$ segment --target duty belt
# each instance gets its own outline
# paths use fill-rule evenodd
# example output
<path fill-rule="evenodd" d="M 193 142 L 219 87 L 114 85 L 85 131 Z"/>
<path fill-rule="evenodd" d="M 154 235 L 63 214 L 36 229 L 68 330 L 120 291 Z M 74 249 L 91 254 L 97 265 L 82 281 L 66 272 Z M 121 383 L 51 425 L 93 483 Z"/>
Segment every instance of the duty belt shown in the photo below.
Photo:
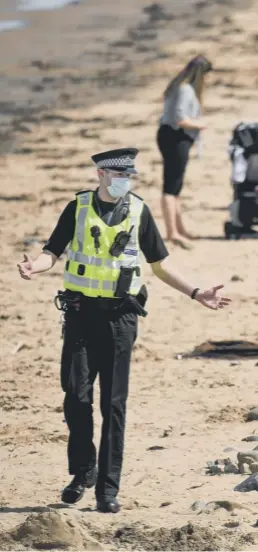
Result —
<path fill-rule="evenodd" d="M 82 309 L 87 309 L 87 306 L 93 306 L 105 311 L 128 312 L 134 312 L 134 313 L 144 317 L 148 314 L 137 299 L 137 297 L 126 293 L 123 298 L 108 298 L 100 297 L 94 298 L 85 296 L 80 293 L 74 293 L 66 290 L 61 292 L 60 289 L 54 299 L 54 303 L 57 309 L 66 312 L 70 309 L 78 311 Z"/>

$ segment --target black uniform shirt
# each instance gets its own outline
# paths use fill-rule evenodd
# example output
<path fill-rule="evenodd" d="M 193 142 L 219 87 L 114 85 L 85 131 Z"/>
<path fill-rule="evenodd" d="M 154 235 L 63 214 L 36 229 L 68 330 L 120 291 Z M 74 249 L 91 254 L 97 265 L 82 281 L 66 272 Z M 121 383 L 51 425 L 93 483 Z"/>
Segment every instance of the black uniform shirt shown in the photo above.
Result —
<path fill-rule="evenodd" d="M 152 263 L 161 261 L 166 258 L 169 254 L 151 213 L 147 205 L 144 203 L 139 230 L 139 241 L 140 247 L 148 263 Z M 49 251 L 58 257 L 60 257 L 70 242 L 73 238 L 75 230 L 75 217 L 77 201 L 73 200 L 67 204 L 59 219 L 55 228 L 43 249 Z M 110 227 L 120 223 L 126 218 L 128 212 L 129 200 L 125 198 L 116 203 L 105 202 L 100 200 L 96 192 L 94 192 L 93 201 L 93 207 L 96 212 Z"/>

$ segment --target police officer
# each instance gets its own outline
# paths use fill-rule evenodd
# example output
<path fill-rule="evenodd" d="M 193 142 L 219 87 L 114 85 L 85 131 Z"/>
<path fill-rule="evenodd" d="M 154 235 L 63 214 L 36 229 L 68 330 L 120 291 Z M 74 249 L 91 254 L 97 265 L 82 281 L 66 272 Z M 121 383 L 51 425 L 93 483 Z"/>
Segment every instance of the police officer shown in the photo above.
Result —
<path fill-rule="evenodd" d="M 33 275 L 51 269 L 67 247 L 67 259 L 64 272 L 64 291 L 58 294 L 58 304 L 65 312 L 65 326 L 61 365 L 61 384 L 65 393 L 64 406 L 65 418 L 69 429 L 68 452 L 69 472 L 74 478 L 62 492 L 62 501 L 71 504 L 81 499 L 86 489 L 95 486 L 97 509 L 102 512 L 118 513 L 120 506 L 117 497 L 119 489 L 123 455 L 126 406 L 131 352 L 137 335 L 137 316 L 147 314 L 144 308 L 147 297 L 147 291 L 141 280 L 141 251 L 151 266 L 154 274 L 167 284 L 207 307 L 216 310 L 229 304 L 229 299 L 219 296 L 218 292 L 222 285 L 203 291 L 187 282 L 167 266 L 168 253 L 149 209 L 142 199 L 130 191 L 130 175 L 136 172 L 134 163 L 138 150 L 133 148 L 122 148 L 93 155 L 92 159 L 97 167 L 99 186 L 96 190 L 79 192 L 63 211 L 51 236 L 38 257 L 32 261 L 26 254 L 18 267 L 22 278 L 31 279 Z M 93 384 L 98 373 L 100 382 L 100 405 L 103 422 L 98 461 L 93 438 Z"/>

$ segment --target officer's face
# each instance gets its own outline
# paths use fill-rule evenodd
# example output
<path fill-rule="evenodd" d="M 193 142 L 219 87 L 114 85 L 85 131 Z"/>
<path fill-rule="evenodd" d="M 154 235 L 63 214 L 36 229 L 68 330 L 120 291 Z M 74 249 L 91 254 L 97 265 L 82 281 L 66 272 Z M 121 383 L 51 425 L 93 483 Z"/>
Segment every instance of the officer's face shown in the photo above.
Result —
<path fill-rule="evenodd" d="M 125 196 L 130 190 L 130 173 L 125 171 L 117 171 L 106 169 L 104 171 L 100 171 L 100 183 L 105 189 L 108 193 L 110 197 L 114 199 L 118 199 Z"/>
<path fill-rule="evenodd" d="M 119 171 L 121 172 L 110 170 L 111 169 L 107 169 L 103 170 L 99 170 L 98 172 L 101 183 L 104 184 L 105 188 L 106 188 L 111 185 L 113 177 L 114 178 L 128 178 L 132 175 L 131 174 L 125 171 Z"/>
<path fill-rule="evenodd" d="M 106 174 L 108 181 L 108 185 L 110 185 L 113 178 L 128 178 L 131 176 L 130 173 L 126 172 L 127 171 L 122 171 L 120 172 L 107 169 L 103 172 Z"/>

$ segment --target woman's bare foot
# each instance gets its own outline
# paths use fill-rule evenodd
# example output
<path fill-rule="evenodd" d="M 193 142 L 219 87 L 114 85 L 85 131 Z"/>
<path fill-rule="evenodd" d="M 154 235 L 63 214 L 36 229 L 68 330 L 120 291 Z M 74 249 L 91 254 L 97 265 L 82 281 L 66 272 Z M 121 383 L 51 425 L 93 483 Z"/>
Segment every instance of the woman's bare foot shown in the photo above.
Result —
<path fill-rule="evenodd" d="M 190 243 L 185 240 L 180 238 L 181 239 L 173 239 L 172 242 L 175 245 L 179 246 L 183 249 L 187 250 L 191 250 L 192 249 L 192 245 Z"/>
<path fill-rule="evenodd" d="M 198 235 L 193 234 L 186 231 L 185 230 L 182 234 L 182 236 L 188 240 L 196 240 L 198 239 Z"/>
<path fill-rule="evenodd" d="M 175 245 L 187 250 L 193 249 L 192 248 L 192 246 L 183 236 L 179 235 L 175 235 L 177 236 L 170 237 L 169 240 L 171 242 Z"/>

